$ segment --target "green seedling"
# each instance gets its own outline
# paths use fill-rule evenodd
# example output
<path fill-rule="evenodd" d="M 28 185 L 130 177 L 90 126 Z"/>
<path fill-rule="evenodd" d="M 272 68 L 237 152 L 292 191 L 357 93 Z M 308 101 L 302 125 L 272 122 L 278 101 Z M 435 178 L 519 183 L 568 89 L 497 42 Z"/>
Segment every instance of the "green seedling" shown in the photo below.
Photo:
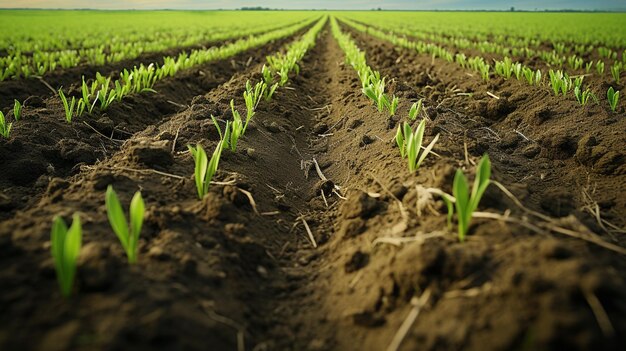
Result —
<path fill-rule="evenodd" d="M 614 80 L 616 84 L 620 84 L 620 74 L 622 69 L 622 65 L 621 62 L 616 62 L 615 64 L 611 66 L 611 73 Z"/>
<path fill-rule="evenodd" d="M 16 121 L 19 121 L 22 115 L 22 111 L 23 107 L 21 103 L 18 100 L 14 99 L 14 106 L 13 111 L 14 113 L 14 117 Z"/>
<path fill-rule="evenodd" d="M 470 194 L 467 179 L 461 170 L 457 168 L 453 183 L 453 195 L 455 199 L 455 205 L 457 213 L 458 223 L 458 232 L 459 240 L 463 242 L 469 229 L 471 221 L 472 215 L 477 208 L 480 201 L 486 189 L 490 183 L 491 167 L 490 161 L 487 154 L 481 158 L 476 170 L 476 174 L 472 189 Z"/>
<path fill-rule="evenodd" d="M 616 111 L 620 93 L 619 91 L 615 91 L 613 87 L 610 87 L 607 92 L 607 98 L 611 109 L 614 113 Z"/>
<path fill-rule="evenodd" d="M 54 261 L 57 279 L 61 292 L 64 297 L 69 297 L 71 293 L 76 271 L 76 263 L 82 244 L 82 228 L 79 214 L 74 214 L 72 223 L 69 230 L 64 221 L 60 216 L 56 216 L 53 221 L 51 232 L 51 251 Z"/>
<path fill-rule="evenodd" d="M 503 61 L 495 61 L 494 69 L 495 73 L 501 76 L 505 79 L 508 80 L 513 72 L 513 66 L 512 61 L 509 57 L 505 57 Z"/>
<path fill-rule="evenodd" d="M 420 166 L 425 159 L 432 150 L 439 137 L 439 134 L 436 135 L 428 146 L 422 149 L 423 136 L 425 129 L 425 119 L 423 119 L 418 126 L 415 132 L 410 134 L 406 142 L 406 153 L 408 160 L 408 168 L 411 173 L 416 171 Z"/>
<path fill-rule="evenodd" d="M 394 95 L 391 102 L 389 106 L 389 112 L 390 116 L 394 116 L 396 112 L 399 102 L 399 98 Z"/>
<path fill-rule="evenodd" d="M 243 95 L 247 110 L 246 121 L 242 134 L 246 131 L 249 122 L 255 113 L 255 111 L 261 99 L 267 86 L 264 82 L 258 82 L 253 89 L 249 81 L 247 81 L 246 86 L 246 90 Z M 233 102 L 231 99 L 231 108 L 234 110 L 232 106 Z"/>
<path fill-rule="evenodd" d="M 4 115 L 2 111 L 0 111 L 0 133 L 3 137 L 8 139 L 10 135 L 10 132 L 12 127 L 12 123 L 7 123 L 7 122 Z"/>
<path fill-rule="evenodd" d="M 233 120 L 229 128 L 227 127 L 225 132 L 227 136 L 226 141 L 230 147 L 231 151 L 235 152 L 238 140 L 245 132 L 245 128 L 247 127 L 248 120 L 246 121 L 245 126 L 239 113 L 234 106 L 234 100 L 231 99 L 230 103 L 233 116 Z"/>
<path fill-rule="evenodd" d="M 195 148 L 192 146 L 188 146 L 195 162 L 195 170 L 194 175 L 198 196 L 201 200 L 208 192 L 210 183 L 217 170 L 222 151 L 223 150 L 224 140 L 221 140 L 218 144 L 210 160 L 208 158 L 202 146 L 199 143 Z"/>
<path fill-rule="evenodd" d="M 65 95 L 62 90 L 63 89 L 59 89 L 59 95 L 61 99 L 65 111 L 65 115 L 67 123 L 71 123 L 74 113 L 74 109 L 76 102 L 76 101 L 75 97 L 72 97 L 71 101 L 69 104 Z"/>
<path fill-rule="evenodd" d="M 599 60 L 596 63 L 596 68 L 597 72 L 601 75 L 604 74 L 605 65 L 603 61 Z"/>
<path fill-rule="evenodd" d="M 559 70 L 555 71 L 551 70 L 549 72 L 550 79 L 550 83 L 555 95 L 559 95 L 560 92 L 562 95 L 566 95 L 568 91 L 572 88 L 572 86 L 576 85 L 580 86 L 582 83 L 582 78 L 574 81 L 565 73 Z"/>
<path fill-rule="evenodd" d="M 269 68 L 265 65 L 263 65 L 262 68 L 261 72 L 262 72 L 263 79 L 267 86 L 269 86 L 273 85 L 273 78 L 271 69 Z"/>
<path fill-rule="evenodd" d="M 411 173 L 417 170 L 431 151 L 438 140 L 439 134 L 435 136 L 429 145 L 423 148 L 422 145 L 425 128 L 425 124 L 426 120 L 424 119 L 419 124 L 415 132 L 412 131 L 408 123 L 404 122 L 402 126 L 399 126 L 396 134 L 396 142 L 400 150 L 401 158 L 408 157 L 408 168 Z"/>
<path fill-rule="evenodd" d="M 395 137 L 396 143 L 399 149 L 402 158 L 406 158 L 406 148 L 405 143 L 408 139 L 412 132 L 409 123 L 405 122 L 401 125 L 398 125 L 397 132 Z"/>
<path fill-rule="evenodd" d="M 542 82 L 542 74 L 541 70 L 537 70 L 535 73 L 535 85 L 539 86 Z"/>
<path fill-rule="evenodd" d="M 598 102 L 597 98 L 593 92 L 588 88 L 587 89 L 583 91 L 581 87 L 575 85 L 574 90 L 574 94 L 576 98 L 576 99 L 580 105 L 585 106 L 590 98 L 592 98 L 597 102 Z"/>
<path fill-rule="evenodd" d="M 420 100 L 412 105 L 409 111 L 409 119 L 411 120 L 415 120 L 420 113 L 422 108 L 423 103 L 423 99 L 420 99 Z"/>
<path fill-rule="evenodd" d="M 265 100 L 269 102 L 272 98 L 279 85 L 277 82 L 270 87 L 265 89 L 264 96 Z"/>
<path fill-rule="evenodd" d="M 79 102 L 79 110 L 82 111 L 78 114 L 81 115 L 85 108 L 86 107 L 90 105 L 90 97 L 91 95 L 89 90 L 89 86 L 87 85 L 83 75 L 82 79 L 82 83 L 81 88 L 82 97 L 80 101 Z M 91 109 L 89 109 L 90 114 L 91 113 Z"/>
<path fill-rule="evenodd" d="M 130 220 L 130 228 L 118 197 L 111 185 L 109 185 L 106 192 L 105 200 L 109 222 L 113 230 L 117 236 L 125 251 L 130 264 L 136 263 L 138 254 L 138 241 L 144 218 L 145 207 L 143 199 L 139 190 L 135 193 L 131 201 L 129 210 Z"/>
<path fill-rule="evenodd" d="M 484 64 L 479 67 L 479 72 L 484 81 L 488 81 L 490 77 L 490 65 L 486 64 Z"/>
<path fill-rule="evenodd" d="M 116 92 L 114 89 L 110 89 L 110 84 L 111 78 L 109 77 L 101 84 L 101 88 L 98 93 L 98 99 L 100 102 L 100 110 L 105 111 L 112 103 L 116 97 Z"/>

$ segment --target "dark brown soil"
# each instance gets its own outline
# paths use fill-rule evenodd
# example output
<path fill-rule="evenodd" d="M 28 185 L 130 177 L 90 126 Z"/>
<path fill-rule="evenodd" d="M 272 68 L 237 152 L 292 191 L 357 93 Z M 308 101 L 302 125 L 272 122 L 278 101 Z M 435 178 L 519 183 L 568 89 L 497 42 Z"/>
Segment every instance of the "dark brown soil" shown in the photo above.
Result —
<path fill-rule="evenodd" d="M 197 95 L 211 91 L 240 71 L 251 72 L 254 66 L 265 61 L 265 57 L 290 42 L 294 38 L 287 38 L 270 43 L 263 47 L 247 51 L 228 59 L 206 64 L 158 82 L 155 86 L 156 94 L 149 93 L 130 96 L 119 103 L 113 103 L 107 111 L 99 112 L 97 106 L 92 114 L 86 113 L 69 124 L 65 120 L 64 109 L 57 96 L 32 96 L 27 99 L 22 118 L 19 122 L 13 124 L 10 140 L 0 139 L 0 160 L 3 165 L 0 181 L 2 196 L 0 200 L 0 219 L 13 215 L 14 211 L 36 202 L 54 177 L 65 178 L 78 172 L 81 166 L 90 165 L 111 155 L 132 135 L 168 118 L 173 114 L 189 105 Z"/>
<path fill-rule="evenodd" d="M 391 90 L 401 97 L 401 116 L 419 96 L 424 96 L 428 122 L 427 141 L 441 132 L 435 151 L 416 174 L 409 174 L 392 140 L 398 118 L 379 113 L 360 92 L 360 82 L 326 27 L 301 64 L 301 73 L 268 104 L 263 102 L 235 153 L 226 150 L 208 196 L 198 201 L 192 179 L 193 162 L 185 145 L 199 143 L 211 151 L 219 139 L 209 117 L 212 113 L 222 121 L 231 117 L 228 102 L 234 98 L 240 111 L 244 110 L 241 94 L 247 79 L 258 79 L 262 57 L 245 70 L 240 66 L 214 88 L 205 88 L 183 108 L 165 111 L 130 130 L 124 142 L 101 154 L 100 160 L 55 177 L 42 195 L 0 222 L 0 349 L 83 350 L 227 350 L 386 350 L 416 304 L 422 306 L 398 349 L 455 350 L 622 350 L 626 344 L 626 262 L 622 253 L 623 234 L 605 231 L 584 208 L 583 188 L 599 203 L 601 216 L 618 227 L 625 224 L 623 144 L 624 114 L 616 116 L 597 106 L 577 110 L 575 103 L 552 98 L 542 89 L 533 90 L 511 81 L 486 84 L 456 67 L 393 48 L 380 41 L 354 33 L 372 67 L 392 79 Z M 551 217 L 536 218 L 524 212 L 492 184 L 481 204 L 480 211 L 509 214 L 527 226 L 491 219 L 475 219 L 466 242 L 460 243 L 446 225 L 444 205 L 419 189 L 437 187 L 449 193 L 455 168 L 474 173 L 471 165 L 486 151 L 493 161 L 493 178 L 511 190 L 525 206 Z M 74 211 L 82 214 L 85 235 L 73 297 L 66 301 L 59 295 L 49 251 L 50 219 L 59 213 L 68 219 Z M 137 265 L 129 266 L 106 217 L 103 192 L 112 183 L 126 207 L 134 191 L 142 190 L 147 210 Z M 584 235 L 584 240 L 553 232 L 548 225 Z M 68 136 L 68 142 L 83 142 L 85 135 Z M 304 226 L 310 227 L 317 248 L 313 246 Z M 0 154 L 4 155 L 11 142 L 0 145 Z M 486 90 L 501 97 L 498 101 L 486 95 Z M 472 92 L 473 96 L 458 96 L 457 92 Z M 594 244 L 601 239 L 615 246 Z M 39 123 L 53 127 L 51 119 Z M 538 233 L 526 227 L 542 227 Z"/>

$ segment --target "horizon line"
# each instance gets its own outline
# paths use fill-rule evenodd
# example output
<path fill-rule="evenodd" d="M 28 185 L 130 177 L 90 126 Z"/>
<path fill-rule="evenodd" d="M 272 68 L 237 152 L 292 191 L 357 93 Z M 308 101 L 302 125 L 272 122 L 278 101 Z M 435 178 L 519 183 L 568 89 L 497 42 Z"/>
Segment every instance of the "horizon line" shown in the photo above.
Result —
<path fill-rule="evenodd" d="M 608 9 L 575 9 L 571 8 L 553 9 L 516 9 L 513 11 L 506 9 L 406 9 L 384 9 L 380 8 L 362 9 L 323 9 L 309 8 L 305 9 L 297 8 L 267 8 L 261 7 L 221 8 L 214 9 L 208 8 L 204 9 L 192 8 L 117 8 L 108 9 L 83 7 L 85 8 L 35 7 L 0 7 L 0 10 L 40 10 L 63 11 L 363 11 L 372 12 L 383 11 L 392 12 L 396 11 L 403 12 L 508 12 L 512 13 L 517 12 L 566 12 L 621 13 L 626 12 L 626 7 L 622 8 Z"/>

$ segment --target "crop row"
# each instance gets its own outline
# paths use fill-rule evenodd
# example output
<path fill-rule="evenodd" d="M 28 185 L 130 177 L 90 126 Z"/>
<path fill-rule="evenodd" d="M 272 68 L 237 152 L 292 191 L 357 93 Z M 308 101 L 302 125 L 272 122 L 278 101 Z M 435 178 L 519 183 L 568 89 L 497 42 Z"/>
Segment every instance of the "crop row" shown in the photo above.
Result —
<path fill-rule="evenodd" d="M 500 13 L 444 12 L 440 13 L 418 12 L 371 13 L 365 12 L 346 12 L 346 16 L 363 22 L 392 24 L 397 28 L 403 27 L 413 30 L 419 27 L 419 32 L 426 33 L 439 37 L 464 38 L 480 42 L 499 42 L 509 46 L 526 47 L 538 47 L 551 45 L 560 53 L 571 53 L 584 54 L 590 46 L 620 49 L 626 48 L 626 29 L 623 25 L 625 18 L 624 14 L 619 13 L 607 14 L 580 13 L 576 14 L 546 13 Z"/>
<path fill-rule="evenodd" d="M 61 88 L 58 92 L 59 97 L 64 108 L 66 122 L 71 123 L 74 118 L 82 116 L 85 112 L 92 113 L 97 106 L 100 112 L 106 111 L 111 104 L 117 101 L 121 101 L 127 95 L 139 93 L 154 92 L 153 86 L 162 79 L 175 76 L 179 71 L 210 62 L 231 57 L 246 50 L 263 45 L 273 40 L 292 35 L 316 20 L 314 19 L 301 23 L 295 24 L 288 27 L 243 39 L 218 47 L 200 50 L 195 50 L 188 54 L 182 53 L 176 57 L 165 57 L 162 65 L 158 66 L 154 64 L 141 65 L 130 70 L 125 68 L 120 74 L 118 79 L 114 79 L 97 74 L 95 78 L 88 83 L 84 78 L 81 85 L 81 95 L 68 97 Z M 0 130 L 7 131 L 2 135 L 8 139 L 12 124 L 3 115 L 0 121 Z M 19 120 L 19 116 L 14 115 L 15 122 Z"/>
<path fill-rule="evenodd" d="M 453 183 L 453 195 L 448 194 L 438 189 L 431 189 L 432 192 L 442 197 L 448 208 L 448 224 L 451 225 L 453 215 L 456 210 L 458 223 L 457 227 L 459 240 L 463 242 L 468 231 L 473 213 L 477 208 L 481 198 L 490 182 L 491 167 L 489 157 L 485 154 L 477 164 L 475 181 L 470 191 L 467 179 L 461 170 L 457 169 Z M 423 145 L 424 135 L 427 119 L 423 118 L 415 129 L 410 126 L 417 118 L 421 109 L 422 101 L 412 104 L 408 114 L 408 120 L 398 124 L 397 132 L 395 138 L 402 159 L 406 158 L 409 172 L 414 173 L 432 151 L 439 138 L 438 133 L 427 146 Z M 380 74 L 367 65 L 365 54 L 356 45 L 349 34 L 342 32 L 334 16 L 331 20 L 331 28 L 333 35 L 344 52 L 347 63 L 351 65 L 361 79 L 364 95 L 371 99 L 381 112 L 380 99 L 390 100 L 384 93 L 384 85 L 385 79 L 380 79 Z M 391 115 L 396 112 L 394 107 L 390 104 L 385 104 Z M 392 100 L 397 108 L 399 102 L 398 98 L 394 96 Z M 371 89 L 376 89 L 381 95 L 370 94 Z M 381 86 L 374 88 L 374 84 Z"/>
<path fill-rule="evenodd" d="M 258 105 L 264 97 L 269 101 L 277 87 L 286 84 L 288 80 L 286 77 L 290 72 L 299 71 L 298 62 L 315 43 L 317 36 L 326 22 L 326 17 L 323 17 L 306 33 L 298 40 L 287 47 L 286 53 L 277 53 L 267 58 L 269 69 L 264 65 L 262 69 L 263 79 L 255 84 L 247 82 L 243 95 L 246 106 L 245 123 L 231 99 L 233 121 L 227 121 L 223 132 L 216 119 L 212 117 L 221 139 L 209 159 L 201 144 L 188 147 L 194 161 L 194 177 L 198 196 L 201 200 L 208 192 L 211 181 L 217 170 L 222 152 L 229 149 L 235 153 L 238 140 L 245 134 L 248 124 L 254 115 Z M 72 223 L 69 228 L 61 217 L 54 217 L 51 233 L 51 251 L 54 261 L 59 285 L 62 295 L 67 297 L 71 295 L 76 269 L 76 263 L 82 242 L 82 231 L 80 215 L 74 214 Z M 144 217 L 145 207 L 141 192 L 135 193 L 129 205 L 129 222 L 125 216 L 123 208 L 113 187 L 109 185 L 105 197 L 105 204 L 110 225 L 125 251 L 129 264 L 136 264 L 138 256 L 138 244 Z M 278 77 L 279 82 L 271 84 Z"/>
<path fill-rule="evenodd" d="M 247 27 L 262 27 L 275 26 L 281 23 L 285 25 L 307 19 L 312 15 L 305 12 L 273 13 L 261 16 L 248 12 L 231 11 L 213 12 L 130 11 L 128 12 L 118 11 L 113 12 L 99 11 L 33 11 L 8 10 L 0 12 L 0 20 L 10 26 L 11 30 L 0 32 L 0 52 L 11 54 L 19 53 L 28 54 L 39 52 L 96 48 L 102 46 L 110 53 L 117 47 L 129 43 L 137 43 L 178 40 L 178 46 L 194 44 L 210 38 L 215 33 L 243 30 Z"/>
<path fill-rule="evenodd" d="M 406 38 L 357 23 L 348 19 L 342 18 L 344 22 L 359 31 L 369 34 L 398 46 L 414 50 L 421 54 L 429 54 L 434 58 L 439 57 L 451 63 L 455 63 L 465 69 L 470 69 L 479 73 L 483 80 L 488 81 L 492 75 L 506 79 L 514 78 L 531 86 L 548 86 L 554 91 L 555 95 L 565 95 L 569 93 L 582 105 L 588 104 L 590 96 L 599 103 L 598 94 L 593 92 L 591 88 L 583 86 L 584 75 L 574 78 L 559 70 L 551 70 L 547 71 L 549 79 L 546 83 L 546 75 L 540 70 L 535 70 L 519 62 L 514 62 L 507 57 L 500 61 L 495 60 L 493 66 L 480 56 L 467 57 L 463 54 L 455 54 L 443 47 L 435 44 L 418 41 L 411 41 Z M 603 95 L 607 97 L 608 104 L 612 112 L 616 110 L 619 97 L 619 91 L 615 91 L 614 87 L 609 87 Z M 618 85 L 622 66 L 618 64 L 611 68 Z"/>
<path fill-rule="evenodd" d="M 233 23 L 201 32 L 190 30 L 177 34 L 172 34 L 166 38 L 158 35 L 150 39 L 139 36 L 131 36 L 123 42 L 117 41 L 112 42 L 107 45 L 103 44 L 88 48 L 51 51 L 35 50 L 30 54 L 25 54 L 18 48 L 13 48 L 13 52 L 4 57 L 0 57 L 0 80 L 27 78 L 35 76 L 42 76 L 57 69 L 67 69 L 83 64 L 97 66 L 134 59 L 145 53 L 162 51 L 171 48 L 190 46 L 210 42 L 254 35 L 274 30 L 294 23 L 293 19 L 283 18 L 282 21 L 273 21 L 268 24 L 259 23 L 255 25 L 237 25 Z"/>
<path fill-rule="evenodd" d="M 382 23 L 377 22 L 373 24 L 368 22 L 368 26 L 373 26 L 388 31 L 393 35 L 395 33 L 408 36 L 437 45 L 445 47 L 453 51 L 459 51 L 458 55 L 464 55 L 463 51 L 469 49 L 477 50 L 482 53 L 497 54 L 505 58 L 514 57 L 530 59 L 539 58 L 538 64 L 542 62 L 547 66 L 574 71 L 583 71 L 588 74 L 597 72 L 601 77 L 605 72 L 605 65 L 608 65 L 616 83 L 619 83 L 619 74 L 626 65 L 626 49 L 621 54 L 621 62 L 618 58 L 620 52 L 603 46 L 597 47 L 581 44 L 576 46 L 575 53 L 567 54 L 564 43 L 552 43 L 553 49 L 549 50 L 540 48 L 534 49 L 526 44 L 526 41 L 521 39 L 516 43 L 512 45 L 508 39 L 505 44 L 498 41 L 473 41 L 463 37 L 450 37 L 443 35 L 424 34 L 418 27 L 399 23 L 390 22 Z M 594 50 L 603 60 L 585 59 L 593 54 Z M 617 71 L 617 76 L 612 73 Z"/>

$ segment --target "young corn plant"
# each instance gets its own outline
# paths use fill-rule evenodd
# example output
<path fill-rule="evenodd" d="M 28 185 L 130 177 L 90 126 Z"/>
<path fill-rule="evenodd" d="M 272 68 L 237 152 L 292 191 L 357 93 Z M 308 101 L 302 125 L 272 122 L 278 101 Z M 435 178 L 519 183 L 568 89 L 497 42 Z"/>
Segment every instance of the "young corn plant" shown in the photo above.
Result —
<path fill-rule="evenodd" d="M 408 122 L 404 122 L 402 125 L 398 125 L 397 133 L 395 137 L 396 143 L 399 149 L 401 157 L 404 158 L 407 156 L 406 151 L 406 142 L 412 133 L 411 127 Z"/>
<path fill-rule="evenodd" d="M 420 113 L 422 108 L 423 103 L 423 99 L 420 99 L 420 100 L 412 105 L 409 111 L 409 119 L 411 120 L 415 120 Z"/>
<path fill-rule="evenodd" d="M 246 86 L 246 91 L 244 91 L 243 95 L 247 110 L 246 121 L 245 125 L 243 129 L 242 134 L 246 131 L 249 122 L 255 113 L 255 111 L 262 97 L 267 85 L 263 82 L 258 82 L 253 89 L 249 81 L 247 81 Z M 231 108 L 234 112 L 233 102 L 231 99 Z"/>
<path fill-rule="evenodd" d="M 600 60 L 599 59 L 596 63 L 596 69 L 598 73 L 598 74 L 602 75 L 604 74 L 605 66 L 604 62 Z"/>
<path fill-rule="evenodd" d="M 572 87 L 575 84 L 579 86 L 582 84 L 582 79 L 578 80 L 578 78 L 574 83 L 572 80 L 567 74 L 559 70 L 555 71 L 551 70 L 549 72 L 550 80 L 550 84 L 556 96 L 560 94 L 558 93 L 562 93 L 562 95 L 566 95 L 567 93 Z"/>
<path fill-rule="evenodd" d="M 460 169 L 457 170 L 453 183 L 453 195 L 456 200 L 455 205 L 457 213 L 458 223 L 458 230 L 459 240 L 463 242 L 469 229 L 473 212 L 477 209 L 479 203 L 484 193 L 490 182 L 491 168 L 489 157 L 485 154 L 481 159 L 477 167 L 475 179 L 470 193 L 467 179 Z"/>
<path fill-rule="evenodd" d="M 228 137 L 229 126 L 227 122 L 225 135 L 222 134 L 216 120 L 214 119 L 217 128 L 220 135 L 221 140 L 216 147 L 210 160 L 208 158 L 206 153 L 200 144 L 195 147 L 188 145 L 188 148 L 194 160 L 195 164 L 194 178 L 199 199 L 202 199 L 208 192 L 210 183 L 218 168 L 219 162 L 224 145 Z"/>
<path fill-rule="evenodd" d="M 79 101 L 79 105 L 78 109 L 79 111 L 78 115 L 80 116 L 84 112 L 85 108 L 90 106 L 90 96 L 91 96 L 89 88 L 85 81 L 84 76 L 82 78 L 81 92 L 82 96 L 80 100 Z M 91 113 L 91 108 L 87 110 Z"/>
<path fill-rule="evenodd" d="M 14 99 L 14 109 L 13 107 L 14 117 L 17 122 L 21 118 L 23 106 L 22 105 L 18 100 Z"/>
<path fill-rule="evenodd" d="M 399 102 L 399 98 L 394 95 L 391 102 L 389 106 L 389 112 L 390 116 L 394 116 L 396 112 Z"/>
<path fill-rule="evenodd" d="M 594 97 L 595 101 L 598 98 L 595 98 L 595 94 L 588 88 L 583 91 L 579 86 L 575 86 L 577 87 L 574 87 L 574 95 L 576 99 L 581 106 L 585 106 L 589 100 L 589 98 Z"/>
<path fill-rule="evenodd" d="M 265 82 L 265 87 L 263 91 L 263 96 L 266 101 L 270 101 L 276 90 L 279 86 L 279 83 L 273 83 L 273 76 L 271 68 L 270 68 L 263 64 L 261 72 L 264 84 Z"/>
<path fill-rule="evenodd" d="M 431 151 L 435 144 L 438 140 L 439 134 L 435 136 L 429 145 L 425 147 L 422 146 L 423 136 L 425 129 L 425 119 L 423 119 L 418 126 L 415 132 L 412 131 L 409 124 L 405 121 L 402 127 L 399 126 L 396 135 L 396 142 L 400 149 L 401 157 L 408 157 L 408 168 L 411 173 L 415 172 L 420 166 Z"/>
<path fill-rule="evenodd" d="M 76 100 L 73 96 L 70 103 L 69 104 L 65 95 L 62 90 L 63 89 L 59 89 L 59 95 L 63 104 L 65 112 L 65 116 L 67 123 L 71 123 L 74 113 L 74 108 L 76 104 Z"/>
<path fill-rule="evenodd" d="M 613 87 L 610 87 L 607 92 L 607 98 L 611 109 L 614 113 L 616 111 L 620 93 L 619 91 L 615 91 Z"/>
<path fill-rule="evenodd" d="M 372 100 L 376 105 L 379 112 L 382 112 L 384 109 L 391 110 L 391 102 L 388 96 L 384 93 L 385 87 L 385 78 L 379 79 L 379 72 L 373 72 L 375 73 L 368 78 L 370 83 L 365 86 L 362 90 L 364 94 Z"/>
<path fill-rule="evenodd" d="M 579 86 L 575 86 L 574 89 L 574 94 L 576 99 L 581 106 L 585 106 L 591 97 L 592 98 L 597 102 L 598 102 L 598 100 L 594 93 L 588 88 L 583 91 L 581 87 Z"/>
<path fill-rule="evenodd" d="M 51 233 L 51 253 L 53 257 L 58 283 L 63 297 L 70 297 L 76 270 L 76 263 L 82 244 L 82 228 L 79 214 L 74 214 L 72 223 L 69 229 L 62 218 L 58 216 L 54 217 Z"/>
<path fill-rule="evenodd" d="M 8 139 L 10 135 L 10 132 L 12 127 L 12 123 L 7 123 L 7 122 L 4 115 L 2 111 L 0 111 L 0 135 Z"/>
<path fill-rule="evenodd" d="M 273 85 L 273 77 L 271 69 L 269 68 L 264 64 L 261 71 L 263 79 L 267 86 L 269 86 Z"/>
<path fill-rule="evenodd" d="M 495 61 L 494 69 L 496 74 L 500 75 L 502 77 L 506 80 L 508 80 L 513 72 L 513 66 L 512 61 L 509 57 L 505 57 L 503 61 Z"/>
<path fill-rule="evenodd" d="M 620 74 L 622 69 L 622 65 L 621 62 L 615 62 L 611 67 L 611 73 L 614 80 L 616 84 L 620 84 Z"/>
<path fill-rule="evenodd" d="M 226 147 L 230 146 L 231 151 L 235 153 L 238 140 L 245 132 L 245 128 L 247 127 L 247 122 L 244 124 L 239 112 L 235 109 L 234 104 L 234 100 L 231 99 L 230 103 L 233 116 L 233 121 L 229 125 L 227 121 L 226 131 L 225 129 L 226 138 L 222 138 L 220 130 L 220 138 L 224 140 L 227 144 Z M 213 123 L 217 123 L 215 119 Z M 219 132 L 219 126 L 218 129 Z"/>
<path fill-rule="evenodd" d="M 522 78 L 522 72 L 523 68 L 522 64 L 518 62 L 513 65 L 512 66 L 512 71 L 515 75 L 516 79 L 519 80 Z"/>
<path fill-rule="evenodd" d="M 110 82 L 111 78 L 109 77 L 101 84 L 101 88 L 98 93 L 98 99 L 100 102 L 100 110 L 105 111 L 111 104 L 115 100 L 116 96 L 115 90 L 110 89 Z"/>
<path fill-rule="evenodd" d="M 266 89 L 264 91 L 264 99 L 269 102 L 272 98 L 279 85 L 278 83 L 275 83 L 271 86 L 268 85 Z"/>
<path fill-rule="evenodd" d="M 542 79 L 542 75 L 541 70 L 534 71 L 528 67 L 524 67 L 522 71 L 524 77 L 529 85 L 535 85 L 539 86 L 541 83 Z"/>
<path fill-rule="evenodd" d="M 111 185 L 109 185 L 106 192 L 105 200 L 109 222 L 111 226 L 121 243 L 126 253 L 129 263 L 133 264 L 137 262 L 138 250 L 138 241 L 144 218 L 145 207 L 143 199 L 139 190 L 135 193 L 131 201 L 129 210 L 130 220 L 130 228 L 120 202 L 116 193 Z"/>

